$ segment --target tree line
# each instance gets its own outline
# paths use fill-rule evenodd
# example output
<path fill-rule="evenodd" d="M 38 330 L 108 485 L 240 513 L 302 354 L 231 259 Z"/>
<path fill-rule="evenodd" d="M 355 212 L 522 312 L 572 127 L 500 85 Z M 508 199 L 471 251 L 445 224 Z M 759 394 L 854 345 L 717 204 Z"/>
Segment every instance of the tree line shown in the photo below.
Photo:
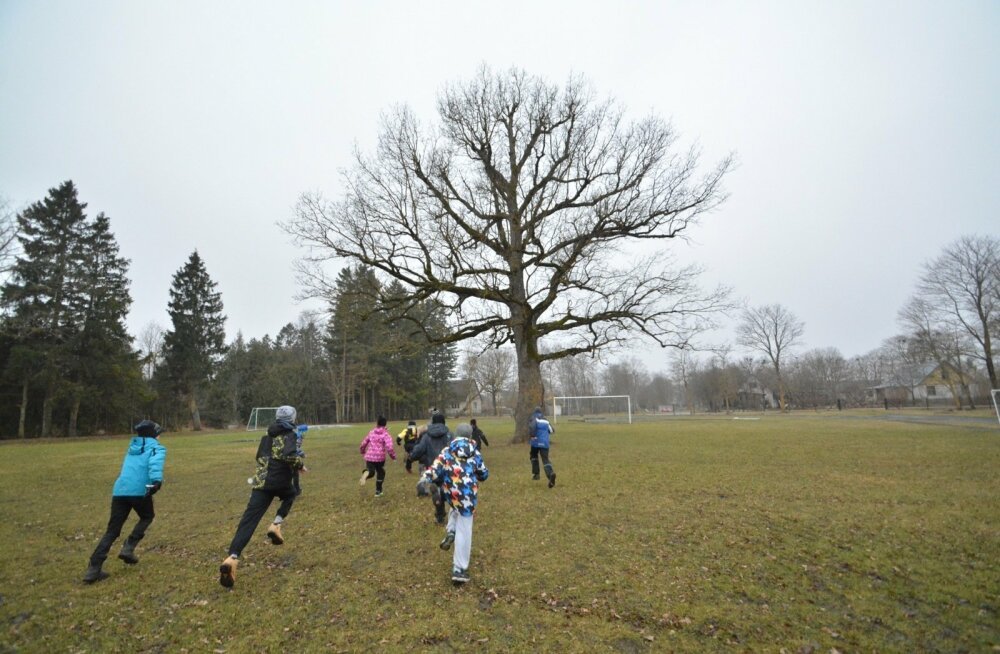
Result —
<path fill-rule="evenodd" d="M 405 293 L 399 284 L 384 289 L 372 270 L 359 266 L 344 268 L 331 288 L 327 319 L 305 316 L 284 326 L 275 337 L 246 340 L 240 332 L 227 344 L 223 301 L 197 250 L 172 277 L 168 307 L 170 326 L 147 325 L 135 339 L 124 324 L 131 302 L 128 259 L 121 255 L 106 214 L 90 218 L 73 182 L 68 180 L 16 215 L 7 208 L 0 217 L 0 262 L 4 263 L 0 328 L 0 436 L 25 438 L 123 432 L 143 417 L 152 416 L 171 428 L 221 427 L 245 422 L 252 408 L 295 402 L 303 419 L 313 422 L 369 421 L 382 412 L 395 418 L 423 416 L 430 405 L 445 404 L 456 361 L 454 345 L 432 345 L 429 339 L 448 329 L 445 317 L 431 298 L 407 308 L 405 314 L 368 302 L 374 289 L 390 297 Z"/>

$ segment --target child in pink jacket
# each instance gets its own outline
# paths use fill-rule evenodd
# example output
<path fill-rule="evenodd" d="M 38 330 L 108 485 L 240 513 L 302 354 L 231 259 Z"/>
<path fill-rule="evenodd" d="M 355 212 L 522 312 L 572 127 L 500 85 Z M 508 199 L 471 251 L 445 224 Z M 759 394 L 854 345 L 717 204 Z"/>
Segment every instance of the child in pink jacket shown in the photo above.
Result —
<path fill-rule="evenodd" d="M 361 476 L 360 483 L 362 487 L 370 477 L 376 477 L 376 488 L 375 497 L 381 497 L 383 493 L 383 483 L 385 476 L 384 466 L 387 453 L 395 461 L 396 455 L 393 447 L 392 438 L 386 427 L 387 421 L 385 417 L 379 416 L 377 422 L 377 426 L 367 434 L 360 446 L 360 451 L 363 455 L 366 463 L 366 467 Z"/>

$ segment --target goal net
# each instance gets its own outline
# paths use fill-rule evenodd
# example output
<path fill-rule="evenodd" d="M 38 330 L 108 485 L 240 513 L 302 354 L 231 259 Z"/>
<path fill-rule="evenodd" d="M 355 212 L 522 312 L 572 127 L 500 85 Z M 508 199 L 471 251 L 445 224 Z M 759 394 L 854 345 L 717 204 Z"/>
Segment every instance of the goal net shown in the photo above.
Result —
<path fill-rule="evenodd" d="M 991 395 L 993 402 L 994 409 L 998 419 L 998 422 L 1000 422 L 1000 389 L 991 389 Z"/>
<path fill-rule="evenodd" d="M 278 407 L 256 407 L 251 410 L 247 425 L 247 431 L 256 431 L 266 429 L 269 425 L 275 421 Z"/>
<path fill-rule="evenodd" d="M 627 395 L 607 395 L 603 396 L 568 396 L 554 397 L 552 401 L 552 419 L 554 423 L 573 420 L 591 422 L 623 422 L 632 423 L 631 397 Z"/>

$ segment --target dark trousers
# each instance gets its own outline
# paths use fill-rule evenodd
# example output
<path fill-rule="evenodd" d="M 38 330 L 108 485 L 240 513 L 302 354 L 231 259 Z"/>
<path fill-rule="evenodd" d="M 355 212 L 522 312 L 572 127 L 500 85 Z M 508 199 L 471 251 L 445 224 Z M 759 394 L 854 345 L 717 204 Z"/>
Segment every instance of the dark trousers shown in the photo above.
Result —
<path fill-rule="evenodd" d="M 534 477 L 538 477 L 539 473 L 539 456 L 545 469 L 546 478 L 551 478 L 554 473 L 553 467 L 549 460 L 549 448 L 545 448 L 531 447 L 530 453 L 530 457 L 532 468 L 532 473 Z"/>
<path fill-rule="evenodd" d="M 241 519 L 229 549 L 229 553 L 238 557 L 251 538 L 256 528 L 275 497 L 280 498 L 281 502 L 276 515 L 286 518 L 296 497 L 296 490 L 292 487 L 280 490 L 268 490 L 256 489 L 252 490 L 247 506 Z"/>
<path fill-rule="evenodd" d="M 412 467 L 413 461 L 409 457 L 410 454 L 415 447 L 416 443 L 413 441 L 404 441 L 404 448 L 407 455 L 405 458 L 405 468 L 408 473 L 412 473 Z"/>
<path fill-rule="evenodd" d="M 141 540 L 155 516 L 152 495 L 143 497 L 112 497 L 110 516 L 106 531 L 90 558 L 90 565 L 100 566 L 106 559 L 111 547 L 120 535 L 123 525 L 133 509 L 139 517 L 139 521 L 133 529 L 127 540 L 133 546 Z"/>
<path fill-rule="evenodd" d="M 376 481 L 376 492 L 382 492 L 383 484 L 385 477 L 385 461 L 366 461 L 366 468 L 369 478 L 375 477 Z"/>

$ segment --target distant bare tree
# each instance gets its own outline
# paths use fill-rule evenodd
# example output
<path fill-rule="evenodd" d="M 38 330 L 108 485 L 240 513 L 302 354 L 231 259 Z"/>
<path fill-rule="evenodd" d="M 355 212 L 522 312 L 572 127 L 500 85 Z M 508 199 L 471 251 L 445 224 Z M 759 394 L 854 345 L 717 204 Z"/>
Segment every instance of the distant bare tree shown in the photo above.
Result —
<path fill-rule="evenodd" d="M 663 347 L 683 346 L 726 305 L 725 288 L 706 292 L 698 287 L 698 267 L 673 267 L 668 243 L 684 236 L 699 217 L 725 200 L 722 181 L 732 164 L 729 156 L 701 175 L 698 150 L 676 151 L 677 134 L 667 122 L 652 116 L 632 122 L 614 102 L 597 100 L 589 87 L 576 78 L 561 87 L 516 70 L 499 73 L 484 67 L 471 81 L 446 87 L 439 98 L 436 126 L 425 126 L 404 106 L 383 118 L 378 148 L 372 157 L 359 152 L 343 179 L 341 199 L 333 203 L 317 195 L 303 195 L 286 230 L 312 249 L 300 269 L 303 281 L 321 295 L 327 290 L 321 264 L 335 258 L 367 266 L 403 285 L 410 292 L 400 297 L 379 299 L 406 317 L 411 306 L 434 298 L 454 321 L 448 334 L 426 334 L 436 343 L 482 338 L 495 347 L 514 345 L 518 377 L 515 440 L 527 440 L 529 414 L 545 398 L 541 364 L 561 358 L 630 344 L 643 335 Z M 627 255 L 624 246 L 643 241 L 659 242 L 658 252 L 645 258 Z"/>
<path fill-rule="evenodd" d="M 910 333 L 908 345 L 917 356 L 923 360 L 949 366 L 956 374 L 942 373 L 942 380 L 950 389 L 956 409 L 961 407 L 961 396 L 965 395 L 970 409 L 975 409 L 975 403 L 970 390 L 964 358 L 973 349 L 973 344 L 968 335 L 953 323 L 942 323 L 938 321 L 940 314 L 939 308 L 930 304 L 924 297 L 914 295 L 899 313 L 899 321 Z"/>
<path fill-rule="evenodd" d="M 629 357 L 608 365 L 601 375 L 604 395 L 628 395 L 633 398 L 633 402 L 638 402 L 639 390 L 649 382 L 649 375 L 643 363 L 634 357 Z"/>
<path fill-rule="evenodd" d="M 757 307 L 748 307 L 743 311 L 741 321 L 737 328 L 738 342 L 742 345 L 765 355 L 770 362 L 777 380 L 779 396 L 779 408 L 784 411 L 786 386 L 782 376 L 783 357 L 787 355 L 791 349 L 800 343 L 804 330 L 804 324 L 782 305 L 774 304 Z"/>
<path fill-rule="evenodd" d="M 576 356 L 566 357 L 553 362 L 555 377 L 559 390 L 559 394 L 566 396 L 588 396 L 597 394 L 596 371 L 596 360 L 590 356 L 581 354 Z"/>
<path fill-rule="evenodd" d="M 498 400 L 511 383 L 513 379 L 514 367 L 514 356 L 512 351 L 506 348 L 496 349 L 491 348 L 475 356 L 475 363 L 470 369 L 470 373 L 477 382 L 481 391 L 490 396 L 495 415 L 500 415 L 500 404 Z"/>
<path fill-rule="evenodd" d="M 142 328 L 137 337 L 142 365 L 143 376 L 147 380 L 151 379 L 162 358 L 162 349 L 165 329 L 155 322 L 149 322 Z"/>
<path fill-rule="evenodd" d="M 945 247 L 941 255 L 925 264 L 915 295 L 926 303 L 931 321 L 940 324 L 942 331 L 961 330 L 977 345 L 971 353 L 984 364 L 992 388 L 1000 388 L 994 357 L 993 341 L 997 336 L 997 326 L 1000 322 L 1000 238 L 989 236 L 966 236 Z"/>
<path fill-rule="evenodd" d="M 693 391 L 691 387 L 692 378 L 697 372 L 699 368 L 699 362 L 692 352 L 688 349 L 681 349 L 673 352 L 670 361 L 671 374 L 674 376 L 675 380 L 679 380 L 683 389 L 684 399 L 690 415 L 694 415 Z"/>

